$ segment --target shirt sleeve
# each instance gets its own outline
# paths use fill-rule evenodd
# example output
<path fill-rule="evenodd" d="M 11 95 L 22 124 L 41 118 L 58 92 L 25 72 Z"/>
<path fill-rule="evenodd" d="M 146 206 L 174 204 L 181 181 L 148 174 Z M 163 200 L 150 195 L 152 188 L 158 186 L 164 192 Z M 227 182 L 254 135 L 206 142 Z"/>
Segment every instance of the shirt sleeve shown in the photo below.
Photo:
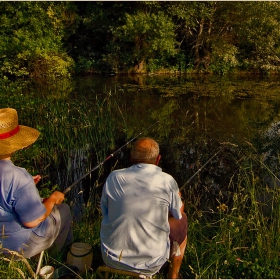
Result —
<path fill-rule="evenodd" d="M 39 193 L 36 187 L 34 182 L 30 181 L 27 184 L 19 189 L 16 194 L 16 198 L 13 207 L 19 218 L 22 223 L 26 222 L 30 222 L 35 220 L 45 214 L 46 210 L 45 206 L 44 205 L 41 200 Z"/>
<path fill-rule="evenodd" d="M 170 208 L 169 210 L 174 218 L 176 219 L 180 219 L 182 218 L 182 214 L 180 210 L 182 206 L 182 202 L 180 197 L 179 194 L 179 189 L 176 181 L 173 178 L 173 181 L 171 181 L 171 193 L 170 200 L 171 200 L 170 204 Z"/>
<path fill-rule="evenodd" d="M 108 213 L 108 204 L 107 187 L 107 180 L 109 179 L 107 179 L 103 187 L 101 199 L 100 204 L 101 210 L 103 217 L 107 215 Z"/>

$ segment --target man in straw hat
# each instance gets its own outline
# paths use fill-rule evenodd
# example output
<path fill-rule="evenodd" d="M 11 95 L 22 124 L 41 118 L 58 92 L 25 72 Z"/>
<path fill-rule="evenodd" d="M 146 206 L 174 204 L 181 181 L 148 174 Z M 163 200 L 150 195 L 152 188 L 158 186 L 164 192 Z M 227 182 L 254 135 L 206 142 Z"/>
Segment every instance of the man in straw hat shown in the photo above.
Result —
<path fill-rule="evenodd" d="M 71 224 L 72 218 L 69 206 L 61 203 L 64 199 L 64 194 L 58 191 L 53 192 L 43 203 L 39 195 L 38 191 L 35 184 L 42 178 L 38 175 L 33 177 L 23 168 L 15 166 L 11 160 L 13 153 L 30 145 L 36 141 L 39 135 L 39 131 L 30 127 L 18 125 L 18 119 L 17 110 L 10 108 L 0 109 L 0 210 L 0 227 L 2 247 L 3 252 L 9 254 L 11 250 L 18 252 L 27 258 L 31 257 L 37 254 L 53 245 L 55 250 L 60 250 L 64 244 L 72 242 L 72 233 Z"/>
<path fill-rule="evenodd" d="M 101 208 L 103 216 L 100 235 L 101 239 L 101 249 L 104 262 L 107 266 L 123 270 L 130 271 L 150 276 L 158 272 L 163 265 L 169 258 L 169 263 L 168 278 L 177 279 L 183 258 L 187 240 L 187 215 L 183 212 L 184 208 L 177 183 L 172 176 L 162 171 L 158 164 L 160 159 L 158 142 L 150 138 L 141 138 L 134 143 L 131 152 L 131 160 L 133 164 L 131 167 L 113 171 L 108 177 L 105 183 L 101 199 Z"/>

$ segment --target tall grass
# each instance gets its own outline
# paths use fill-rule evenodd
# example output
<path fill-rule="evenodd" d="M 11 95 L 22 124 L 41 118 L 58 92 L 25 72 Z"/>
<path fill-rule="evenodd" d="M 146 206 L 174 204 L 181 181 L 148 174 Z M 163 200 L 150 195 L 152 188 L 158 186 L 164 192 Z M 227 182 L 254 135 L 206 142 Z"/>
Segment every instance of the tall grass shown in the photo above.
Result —
<path fill-rule="evenodd" d="M 234 174 L 236 181 L 232 179 L 231 184 L 234 184 L 235 192 L 232 193 L 232 201 L 228 203 L 218 203 L 217 207 L 202 211 L 193 206 L 190 197 L 186 201 L 186 208 L 189 218 L 188 244 L 181 269 L 181 275 L 185 278 L 210 279 L 231 279 L 260 279 L 264 278 L 279 279 L 279 203 L 280 194 L 277 188 L 273 189 L 264 183 L 257 171 L 264 173 L 266 170 L 258 170 L 256 163 L 256 155 L 247 158 L 240 162 L 240 169 Z M 101 217 L 97 215 L 93 220 L 89 209 L 79 223 L 74 223 L 74 232 L 75 240 L 91 243 L 94 248 L 94 262 L 91 270 L 86 271 L 82 277 L 88 279 L 97 277 L 95 270 L 102 262 L 99 241 L 99 233 Z M 29 278 L 31 274 L 24 263 L 9 261 L 1 256 L 0 261 L 0 269 L 2 278 Z M 46 254 L 43 265 L 50 264 L 59 267 L 63 261 L 59 256 L 52 257 Z M 35 260 L 30 260 L 30 264 L 34 271 L 37 264 Z M 155 278 L 163 278 L 165 275 L 159 274 Z M 115 274 L 113 278 L 123 278 Z"/>
<path fill-rule="evenodd" d="M 119 109 L 114 95 L 109 92 L 101 95 L 94 95 L 90 100 L 83 97 L 70 98 L 48 98 L 31 94 L 27 96 L 20 93 L 9 94 L 0 96 L 1 108 L 10 107 L 14 108 L 18 111 L 19 123 L 36 128 L 40 131 L 40 137 L 33 145 L 26 149 L 19 151 L 13 155 L 14 164 L 24 167 L 32 174 L 41 174 L 43 178 L 38 188 L 42 197 L 46 197 L 56 189 L 63 190 L 90 170 L 96 164 L 100 162 L 115 148 L 116 128 L 121 125 L 125 126 L 122 116 L 118 115 Z M 103 169 L 99 168 L 92 176 L 92 180 L 86 180 L 77 186 L 67 198 L 66 202 L 73 206 L 74 202 L 84 208 L 86 196 L 88 200 L 83 219 L 73 223 L 75 239 L 90 243 L 95 246 L 99 241 L 99 225 L 92 220 L 95 210 L 98 215 L 98 197 L 97 188 L 99 180 L 103 173 Z M 18 262 L 13 259 L 7 259 L 4 255 L 0 255 L 0 278 L 33 278 L 32 271 L 25 266 L 23 261 Z M 63 256 L 55 256 L 55 260 L 45 252 L 45 259 L 58 266 Z M 36 268 L 36 260 L 27 260 L 34 272 Z M 84 191 L 88 192 L 80 199 L 77 194 Z M 5 269 L 8 265 L 9 269 Z"/>
<path fill-rule="evenodd" d="M 228 185 L 228 190 L 234 190 L 231 194 L 231 199 L 227 204 L 221 202 L 217 198 L 218 206 L 204 211 L 193 211 L 189 216 L 191 216 L 185 266 L 186 265 L 185 277 L 190 278 L 204 279 L 213 278 L 249 278 L 253 279 L 264 278 L 279 278 L 280 274 L 279 267 L 279 252 L 280 248 L 279 229 L 279 205 L 280 191 L 276 185 L 273 174 L 269 172 L 269 166 L 264 170 L 258 159 L 260 157 L 250 153 L 240 161 L 238 171 L 234 174 L 230 184 L 234 184 L 234 186 Z M 189 209 L 197 209 L 197 206 L 193 206 L 190 197 L 187 202 Z M 205 200 L 200 203 L 207 203 Z M 266 177 L 266 181 L 262 179 Z"/>
<path fill-rule="evenodd" d="M 7 96 L 4 95 L 0 97 L 1 107 L 11 107 L 17 109 L 20 123 L 36 128 L 40 131 L 40 137 L 31 147 L 18 152 L 14 155 L 13 159 L 15 163 L 24 166 L 33 174 L 41 174 L 43 178 L 42 183 L 44 189 L 49 188 L 49 185 L 53 185 L 58 184 L 63 190 L 72 183 L 91 169 L 92 165 L 101 161 L 105 158 L 108 152 L 114 149 L 116 134 L 116 129 L 120 123 L 125 126 L 121 117 L 118 113 L 118 105 L 113 95 L 109 92 L 102 95 L 93 95 L 92 99 L 90 100 L 80 96 L 73 98 L 53 98 L 50 100 L 45 97 L 39 97 L 34 95 L 26 96 L 19 94 Z"/>
<path fill-rule="evenodd" d="M 274 279 L 280 277 L 279 262 L 280 241 L 279 237 L 280 219 L 280 193 L 274 173 L 260 155 L 250 150 L 237 147 L 235 157 L 235 168 L 228 183 L 224 188 L 228 190 L 227 195 L 221 191 L 213 201 L 206 201 L 206 196 L 197 196 L 197 191 L 193 189 L 188 190 L 185 197 L 185 205 L 189 220 L 189 227 L 187 247 L 181 268 L 181 277 L 186 278 L 209 279 L 238 279 L 258 279 L 265 278 Z M 95 227 L 84 216 L 86 223 L 76 229 L 79 238 L 85 238 L 84 233 L 90 232 L 96 237 L 90 237 L 95 246 L 97 258 L 93 270 L 102 264 L 99 243 L 99 222 Z M 160 273 L 154 278 L 164 278 L 165 274 Z M 114 274 L 114 279 L 123 277 Z M 203 203 L 206 207 L 200 207 Z M 96 277 L 93 271 L 92 277 Z"/>
<path fill-rule="evenodd" d="M 270 161 L 264 161 L 261 154 L 252 149 L 236 147 L 226 150 L 211 163 L 184 190 L 185 206 L 189 221 L 188 242 L 181 270 L 183 278 L 211 279 L 224 278 L 280 278 L 279 261 L 280 241 L 279 237 L 280 219 L 280 195 L 275 173 L 279 168 L 279 158 L 275 157 L 272 169 Z M 117 103 L 112 94 L 96 95 L 90 100 L 82 98 L 68 99 L 54 99 L 50 100 L 33 96 L 28 97 L 21 95 L 0 96 L 1 107 L 12 107 L 18 110 L 21 123 L 35 127 L 41 132 L 40 139 L 31 147 L 16 154 L 14 160 L 34 174 L 39 173 L 44 176 L 40 191 L 53 191 L 55 183 L 64 188 L 91 169 L 97 163 L 103 160 L 113 148 L 121 130 L 120 122 L 124 122 Z M 80 220 L 73 223 L 75 241 L 89 242 L 94 248 L 94 265 L 81 278 L 97 278 L 95 270 L 102 263 L 99 234 L 101 218 L 98 202 L 103 173 L 100 168 L 86 183 L 89 188 L 87 204 Z M 0 255 L 0 278 L 31 278 L 32 274 L 24 262 L 17 262 Z M 60 255 L 49 255 L 47 251 L 42 265 L 50 264 L 56 267 L 65 263 L 65 252 Z M 200 154 L 209 159 L 215 149 L 211 146 L 208 150 L 204 149 Z M 219 187 L 209 181 L 214 175 L 220 178 Z M 27 261 L 34 272 L 37 264 L 36 258 Z M 193 159 L 192 165 L 201 165 L 206 161 Z M 159 274 L 155 278 L 163 278 L 165 275 Z M 71 199 L 79 196 L 76 191 Z M 82 182 L 79 191 L 85 189 Z M 194 172 L 192 168 L 187 172 Z"/>

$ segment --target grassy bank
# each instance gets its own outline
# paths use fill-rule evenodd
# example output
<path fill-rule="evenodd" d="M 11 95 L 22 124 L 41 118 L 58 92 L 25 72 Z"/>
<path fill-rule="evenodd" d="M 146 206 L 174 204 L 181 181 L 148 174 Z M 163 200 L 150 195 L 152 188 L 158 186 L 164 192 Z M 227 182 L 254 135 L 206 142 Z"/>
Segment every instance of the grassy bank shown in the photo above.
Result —
<path fill-rule="evenodd" d="M 245 278 L 251 279 L 266 278 L 280 279 L 279 262 L 280 239 L 279 241 L 280 195 L 277 181 L 279 162 L 277 139 L 275 139 L 275 151 L 264 159 L 261 148 L 255 149 L 252 144 L 242 147 L 233 147 L 226 149 L 208 165 L 208 174 L 219 173 L 219 186 L 207 181 L 204 177 L 204 169 L 183 191 L 185 206 L 189 221 L 188 243 L 181 269 L 182 278 L 214 279 Z M 20 95 L 0 96 L 1 107 L 12 107 L 18 109 L 21 123 L 35 127 L 40 130 L 41 136 L 36 144 L 14 156 L 15 163 L 26 168 L 32 173 L 45 175 L 42 184 L 38 187 L 43 197 L 52 191 L 55 185 L 64 188 L 107 156 L 108 152 L 115 149 L 115 141 L 126 137 L 120 125 L 122 118 L 116 101 L 113 95 L 96 95 L 90 100 L 66 97 L 49 100 L 33 96 L 28 97 Z M 82 217 L 73 221 L 74 242 L 87 242 L 93 246 L 93 267 L 78 277 L 97 279 L 96 268 L 102 264 L 99 235 L 101 218 L 98 200 L 102 187 L 102 183 L 108 172 L 115 167 L 110 165 L 97 170 L 91 181 L 87 181 L 88 192 L 87 199 L 79 202 L 84 205 Z M 0 255 L 0 277 L 7 279 L 33 278 L 39 257 L 17 262 Z M 60 254 L 52 254 L 46 250 L 42 265 L 52 265 L 57 268 L 64 265 L 69 247 Z M 217 147 L 210 146 L 208 150 L 203 151 L 203 155 L 213 155 Z M 65 201 L 71 205 L 78 192 L 73 192 Z M 265 145 L 265 139 L 258 138 L 259 148 Z M 85 191 L 85 187 L 82 183 L 76 191 Z M 160 273 L 155 278 L 164 278 L 166 274 Z"/>
<path fill-rule="evenodd" d="M 280 278 L 279 265 L 279 212 L 279 190 L 267 187 L 263 189 L 261 180 L 250 165 L 243 164 L 237 172 L 238 182 L 236 191 L 233 195 L 231 203 L 227 204 L 221 203 L 217 208 L 206 211 L 196 210 L 195 202 L 187 199 L 185 201 L 189 219 L 189 225 L 188 242 L 181 270 L 182 278 L 213 279 L 228 279 L 232 278 L 251 279 L 260 279 L 264 278 L 275 279 Z M 79 277 L 97 279 L 96 271 L 97 267 L 102 264 L 99 241 L 99 232 L 101 217 L 97 215 L 93 217 L 91 207 L 88 207 L 82 220 L 73 224 L 74 235 L 77 242 L 86 242 L 93 245 L 93 267 Z M 9 261 L 1 256 L 0 263 L 1 278 L 31 278 L 30 270 L 25 263 Z M 46 252 L 42 265 L 51 265 L 58 267 L 65 263 L 67 251 L 59 255 L 52 255 Z M 37 260 L 27 260 L 33 270 L 36 271 Z M 159 273 L 155 278 L 164 278 L 164 273 Z M 116 274 L 114 278 L 120 278 Z M 265 193 L 267 197 L 262 197 Z"/>

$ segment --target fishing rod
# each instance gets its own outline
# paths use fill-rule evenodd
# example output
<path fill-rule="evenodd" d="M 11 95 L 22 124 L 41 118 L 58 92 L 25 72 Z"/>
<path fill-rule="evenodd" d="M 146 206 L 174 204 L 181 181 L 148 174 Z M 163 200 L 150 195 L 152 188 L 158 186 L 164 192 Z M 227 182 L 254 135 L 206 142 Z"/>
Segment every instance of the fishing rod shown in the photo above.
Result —
<path fill-rule="evenodd" d="M 73 183 L 62 192 L 65 194 L 66 194 L 76 185 L 82 180 L 86 177 L 91 173 L 97 169 L 101 166 L 108 160 L 112 157 L 118 152 L 134 140 L 138 137 L 144 132 L 148 130 L 159 122 L 158 120 L 157 122 L 156 122 L 145 129 L 132 139 L 118 149 L 107 157 L 100 163 L 93 168 L 87 173 Z"/>
<path fill-rule="evenodd" d="M 220 150 L 217 151 L 219 152 L 217 152 L 202 166 L 198 169 L 198 171 L 193 174 L 187 181 L 188 182 L 185 182 L 183 186 L 179 189 L 180 191 L 194 178 L 207 164 L 221 152 L 225 147 L 224 145 Z"/>

